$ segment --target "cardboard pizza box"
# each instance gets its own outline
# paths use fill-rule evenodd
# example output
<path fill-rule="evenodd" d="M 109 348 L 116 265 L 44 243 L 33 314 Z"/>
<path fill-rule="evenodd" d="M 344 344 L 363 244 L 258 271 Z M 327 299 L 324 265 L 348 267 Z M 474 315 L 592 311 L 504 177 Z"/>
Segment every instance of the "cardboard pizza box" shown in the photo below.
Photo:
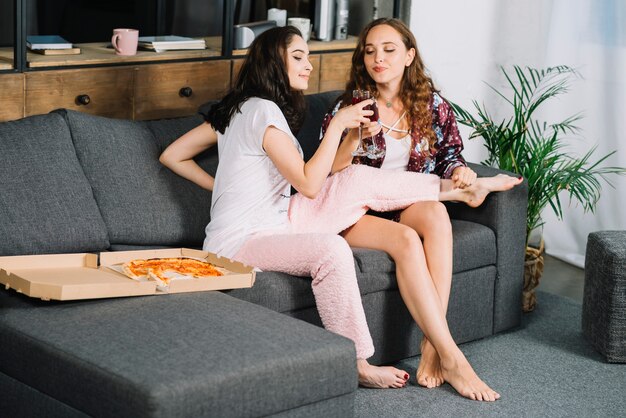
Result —
<path fill-rule="evenodd" d="M 46 300 L 70 300 L 144 295 L 155 294 L 157 285 L 153 282 L 139 282 L 131 280 L 110 270 L 106 270 L 98 268 L 98 258 L 96 254 L 81 253 L 73 254 L 33 255 L 0 257 L 0 283 L 4 284 L 7 289 L 12 288 L 25 295 Z"/>
<path fill-rule="evenodd" d="M 252 267 L 203 251 L 181 248 L 173 249 L 145 250 L 101 253 L 98 263 L 98 255 L 86 253 L 73 254 L 35 255 L 0 257 L 0 283 L 28 296 L 45 300 L 71 300 L 150 295 L 160 295 L 171 293 L 189 292 L 250 287 L 254 284 L 255 272 Z M 167 290 L 159 289 L 155 281 L 139 281 L 131 279 L 114 269 L 115 265 L 135 259 L 162 258 L 163 257 L 191 257 L 203 259 L 216 265 L 225 275 L 216 277 L 192 278 L 188 280 L 172 280 Z"/>

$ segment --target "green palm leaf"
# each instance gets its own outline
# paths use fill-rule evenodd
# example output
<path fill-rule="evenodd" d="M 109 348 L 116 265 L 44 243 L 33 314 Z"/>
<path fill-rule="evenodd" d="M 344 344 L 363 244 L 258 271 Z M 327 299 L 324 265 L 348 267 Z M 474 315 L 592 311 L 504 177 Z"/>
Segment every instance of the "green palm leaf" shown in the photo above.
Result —
<path fill-rule="evenodd" d="M 534 115 L 546 101 L 569 92 L 572 79 L 581 77 L 574 68 L 562 65 L 542 69 L 514 66 L 511 74 L 501 67 L 511 94 L 499 90 L 491 85 L 486 85 L 511 106 L 511 116 L 498 122 L 493 119 L 485 106 L 473 101 L 473 113 L 462 108 L 456 104 L 452 104 L 458 123 L 472 128 L 470 138 L 482 138 L 488 155 L 483 164 L 493 166 L 522 175 L 528 182 L 529 191 L 527 221 L 527 241 L 531 231 L 543 224 L 541 216 L 543 209 L 549 206 L 560 220 L 564 216 L 561 198 L 564 194 L 582 206 L 585 212 L 593 212 L 601 194 L 601 180 L 612 186 L 608 179 L 609 175 L 626 174 L 626 169 L 622 167 L 608 167 L 602 166 L 614 152 L 605 155 L 596 160 L 591 160 L 597 147 L 593 147 L 582 157 L 571 156 L 567 151 L 566 135 L 578 135 L 581 131 L 576 124 L 583 116 L 578 113 L 558 122 L 539 121 Z"/>

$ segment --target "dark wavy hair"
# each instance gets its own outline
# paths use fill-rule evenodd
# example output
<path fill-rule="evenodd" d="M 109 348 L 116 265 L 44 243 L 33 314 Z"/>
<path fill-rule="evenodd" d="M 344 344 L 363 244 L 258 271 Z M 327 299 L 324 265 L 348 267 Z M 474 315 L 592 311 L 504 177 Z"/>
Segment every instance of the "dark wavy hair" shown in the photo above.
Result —
<path fill-rule="evenodd" d="M 411 129 L 418 131 L 420 137 L 425 137 L 431 148 L 436 143 L 437 139 L 432 127 L 432 113 L 429 107 L 433 92 L 438 92 L 431 78 L 427 73 L 419 52 L 415 38 L 411 31 L 401 20 L 393 18 L 379 18 L 369 23 L 360 33 L 357 46 L 352 57 L 352 67 L 350 73 L 350 78 L 346 85 L 346 89 L 341 99 L 343 105 L 351 104 L 352 90 L 357 89 L 370 90 L 376 98 L 378 94 L 375 81 L 370 77 L 364 64 L 365 46 L 368 34 L 375 27 L 381 25 L 388 25 L 399 33 L 407 50 L 415 48 L 415 57 L 412 63 L 405 68 L 399 95 L 407 114 Z"/>
<path fill-rule="evenodd" d="M 303 92 L 291 90 L 286 67 L 287 55 L 287 49 L 295 36 L 302 36 L 299 30 L 292 26 L 286 26 L 273 28 L 264 32 L 253 41 L 232 89 L 221 101 L 212 106 L 205 118 L 215 130 L 223 134 L 236 112 L 240 112 L 242 104 L 250 98 L 257 97 L 275 102 L 282 111 L 292 132 L 296 134 L 302 125 L 305 112 L 305 102 Z"/>

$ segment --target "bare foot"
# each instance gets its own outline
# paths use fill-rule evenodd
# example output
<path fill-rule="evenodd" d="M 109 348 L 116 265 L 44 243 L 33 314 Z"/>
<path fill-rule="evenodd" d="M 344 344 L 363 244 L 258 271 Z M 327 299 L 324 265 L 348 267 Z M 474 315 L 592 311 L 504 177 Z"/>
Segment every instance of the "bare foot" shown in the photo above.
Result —
<path fill-rule="evenodd" d="M 405 386 L 409 377 L 408 373 L 402 370 L 388 366 L 378 366 L 370 365 L 365 359 L 358 359 L 357 364 L 359 385 L 364 387 L 373 388 L 401 388 Z"/>
<path fill-rule="evenodd" d="M 500 398 L 500 394 L 495 391 L 488 386 L 478 377 L 465 357 L 459 350 L 454 360 L 447 364 L 442 361 L 442 373 L 446 381 L 455 388 L 459 394 L 473 400 L 484 401 L 488 401 L 492 402 Z"/>
<path fill-rule="evenodd" d="M 439 356 L 432 344 L 424 337 L 421 343 L 421 358 L 416 375 L 418 384 L 428 388 L 434 388 L 442 385 L 444 382 Z"/>
<path fill-rule="evenodd" d="M 478 178 L 474 184 L 462 190 L 465 192 L 462 200 L 471 207 L 478 207 L 483 203 L 487 195 L 492 192 L 509 190 L 523 181 L 523 177 L 514 177 L 503 174 L 499 174 L 492 177 L 486 177 Z"/>

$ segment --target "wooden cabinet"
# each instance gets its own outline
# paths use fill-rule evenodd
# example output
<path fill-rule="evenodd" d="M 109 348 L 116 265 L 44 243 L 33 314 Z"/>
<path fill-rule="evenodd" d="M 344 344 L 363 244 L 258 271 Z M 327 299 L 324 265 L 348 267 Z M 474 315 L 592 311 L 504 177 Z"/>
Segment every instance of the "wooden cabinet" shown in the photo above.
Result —
<path fill-rule="evenodd" d="M 58 70 L 26 73 L 25 94 L 25 116 L 43 114 L 58 108 L 65 108 L 108 117 L 133 119 L 133 95 L 134 73 L 132 68 L 117 67 L 119 68 L 99 68 L 64 70 Z"/>
<path fill-rule="evenodd" d="M 90 68 L 40 71 L 21 74 L 0 74 L 0 120 L 9 120 L 31 115 L 47 113 L 58 108 L 65 108 L 108 117 L 143 120 L 183 116 L 195 113 L 200 105 L 208 101 L 221 98 L 228 90 L 241 67 L 243 59 L 222 59 L 210 61 L 152 64 L 104 68 Z M 310 58 L 313 68 L 306 94 L 343 89 L 347 80 L 352 52 L 311 54 Z"/>
<path fill-rule="evenodd" d="M 344 90 L 346 83 L 349 77 L 353 52 L 344 52 L 342 53 L 332 53 L 322 54 L 321 58 L 319 91 L 322 92 L 336 90 Z"/>
<path fill-rule="evenodd" d="M 145 56 L 123 57 L 105 67 L 78 67 L 78 63 L 85 65 L 93 64 L 97 54 L 111 54 L 109 50 L 97 51 L 93 46 L 91 53 L 84 56 L 84 62 L 72 55 L 74 67 L 67 69 L 48 67 L 44 70 L 0 74 L 0 121 L 15 119 L 25 116 L 44 114 L 59 108 L 65 108 L 108 117 L 143 120 L 176 117 L 194 114 L 202 103 L 223 97 L 228 90 L 239 71 L 243 62 L 242 52 L 233 57 L 198 61 L 166 62 L 145 62 Z M 313 67 L 306 94 L 344 89 L 350 67 L 352 52 L 326 52 L 331 48 L 352 48 L 356 41 L 351 39 L 338 44 L 312 42 L 310 60 Z M 159 59 L 166 59 L 167 55 L 159 55 Z M 50 65 L 52 61 L 45 61 Z"/>
<path fill-rule="evenodd" d="M 153 119 L 189 115 L 195 113 L 200 105 L 208 101 L 221 98 L 228 90 L 230 84 L 231 60 L 219 60 L 215 61 L 149 65 L 136 67 L 134 95 L 135 99 L 135 119 Z"/>
<path fill-rule="evenodd" d="M 5 74 L 0 77 L 0 121 L 5 121 L 18 119 L 24 116 L 24 74 Z"/>
<path fill-rule="evenodd" d="M 26 116 L 46 113 L 58 108 L 72 109 L 101 116 L 142 120 L 183 116 L 195 113 L 198 107 L 207 101 L 221 98 L 227 91 L 240 68 L 246 49 L 235 49 L 232 28 L 238 14 L 233 1 L 210 2 L 209 14 L 180 14 L 177 7 L 163 7 L 163 2 L 144 2 L 131 10 L 112 10 L 106 1 L 92 7 L 71 7 L 74 19 L 67 20 L 63 10 L 75 5 L 67 2 L 37 1 L 37 7 L 28 7 L 34 0 L 10 0 L 5 7 L 0 6 L 0 14 L 13 15 L 4 20 L 15 22 L 14 31 L 0 44 L 0 122 Z M 159 52 L 140 49 L 134 56 L 118 56 L 110 46 L 110 25 L 85 25 L 95 11 L 99 10 L 104 23 L 122 19 L 136 19 L 142 33 L 160 35 L 175 32 L 180 35 L 204 38 L 207 48 L 200 50 L 176 50 Z M 346 39 L 324 42 L 313 39 L 307 42 L 313 67 L 306 94 L 344 88 L 350 63 L 350 57 L 357 43 L 355 35 Z M 25 43 L 27 37 L 46 27 L 61 30 L 80 50 L 80 54 L 38 54 L 27 50 Z M 253 12 L 266 17 L 266 12 L 258 8 Z"/>
<path fill-rule="evenodd" d="M 230 80 L 230 60 L 225 60 L 215 61 L 150 65 L 127 67 L 43 71 L 25 73 L 25 116 L 47 113 L 58 108 L 65 108 L 108 117 L 130 119 L 153 119 L 182 116 L 195 113 L 200 105 L 208 101 L 222 97 L 229 88 Z"/>

